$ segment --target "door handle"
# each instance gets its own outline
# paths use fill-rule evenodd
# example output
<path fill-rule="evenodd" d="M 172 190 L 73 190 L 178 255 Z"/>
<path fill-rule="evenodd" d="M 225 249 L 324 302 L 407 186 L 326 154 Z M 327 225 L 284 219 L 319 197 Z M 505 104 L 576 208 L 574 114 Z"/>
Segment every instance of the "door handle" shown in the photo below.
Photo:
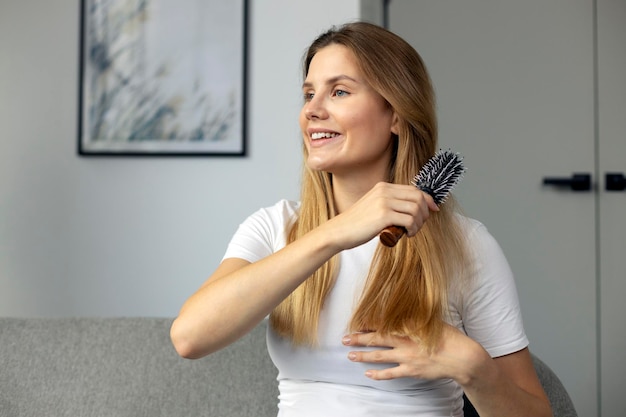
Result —
<path fill-rule="evenodd" d="M 608 191 L 622 191 L 626 189 L 626 178 L 623 173 L 605 173 L 605 189 Z"/>
<path fill-rule="evenodd" d="M 568 188 L 574 191 L 587 191 L 591 190 L 591 174 L 585 173 L 574 173 L 571 177 L 567 178 L 559 177 L 546 177 L 542 180 L 544 185 L 550 185 L 563 188 Z"/>

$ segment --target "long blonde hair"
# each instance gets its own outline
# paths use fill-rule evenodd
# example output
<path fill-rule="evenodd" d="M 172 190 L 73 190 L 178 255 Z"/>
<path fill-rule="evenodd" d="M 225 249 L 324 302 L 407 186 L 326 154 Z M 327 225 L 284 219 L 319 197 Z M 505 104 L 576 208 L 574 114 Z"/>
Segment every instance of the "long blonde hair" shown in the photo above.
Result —
<path fill-rule="evenodd" d="M 388 248 L 379 244 L 374 255 L 365 287 L 347 330 L 354 331 L 376 330 L 382 333 L 405 336 L 421 341 L 427 349 L 435 347 L 442 333 L 448 305 L 447 295 L 451 280 L 460 273 L 465 257 L 465 246 L 456 220 L 454 199 L 450 198 L 437 213 L 433 214 L 414 238 L 402 238 L 394 248 Z M 386 29 L 365 22 L 356 22 L 332 29 L 319 36 L 308 49 L 303 62 L 303 71 L 306 78 L 312 58 L 321 49 L 332 44 L 341 44 L 352 51 L 366 80 L 387 102 L 396 113 L 400 122 L 388 175 L 388 182 L 407 184 L 437 149 L 437 127 L 434 92 L 430 78 L 419 54 L 404 40 Z M 277 333 L 292 340 L 294 344 L 316 345 L 317 337 L 317 325 L 326 297 L 332 288 L 338 268 L 338 257 L 333 257 L 319 269 L 275 308 L 270 317 L 271 324 Z M 301 206 L 298 218 L 289 231 L 287 241 L 292 242 L 336 215 L 333 201 L 332 174 L 313 170 L 304 165 L 301 192 Z M 308 152 L 303 146 L 305 161 Z"/>

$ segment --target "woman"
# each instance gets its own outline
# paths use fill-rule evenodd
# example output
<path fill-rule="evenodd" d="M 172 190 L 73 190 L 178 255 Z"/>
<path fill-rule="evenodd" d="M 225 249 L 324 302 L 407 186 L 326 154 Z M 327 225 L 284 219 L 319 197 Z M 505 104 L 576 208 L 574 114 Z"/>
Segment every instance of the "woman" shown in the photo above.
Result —
<path fill-rule="evenodd" d="M 269 315 L 268 350 L 279 371 L 279 416 L 462 416 L 463 391 L 481 416 L 550 416 L 550 405 L 535 373 L 522 324 L 514 281 L 499 247 L 481 224 L 458 214 L 451 199 L 439 208 L 430 196 L 407 184 L 437 149 L 437 131 L 433 90 L 426 70 L 417 52 L 402 39 L 381 27 L 365 23 L 352 23 L 326 32 L 313 42 L 304 59 L 303 105 L 300 117 L 305 162 L 300 202 L 281 201 L 250 216 L 236 232 L 218 269 L 183 306 L 171 329 L 172 341 L 181 356 L 199 359 L 235 341 Z M 408 234 L 392 249 L 379 244 L 378 233 L 389 225 L 403 226 Z"/>

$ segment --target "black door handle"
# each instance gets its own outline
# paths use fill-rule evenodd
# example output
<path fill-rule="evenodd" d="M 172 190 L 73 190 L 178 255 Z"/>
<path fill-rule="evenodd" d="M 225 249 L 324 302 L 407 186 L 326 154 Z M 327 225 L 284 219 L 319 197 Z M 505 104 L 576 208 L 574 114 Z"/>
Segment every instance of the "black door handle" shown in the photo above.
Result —
<path fill-rule="evenodd" d="M 587 191 L 591 190 L 591 174 L 585 173 L 575 173 L 569 178 L 564 178 L 560 177 L 556 178 L 547 177 L 543 179 L 543 185 L 551 185 L 559 187 L 566 187 L 574 191 Z"/>
<path fill-rule="evenodd" d="M 623 173 L 605 173 L 605 189 L 608 191 L 622 191 L 626 189 L 626 178 Z"/>

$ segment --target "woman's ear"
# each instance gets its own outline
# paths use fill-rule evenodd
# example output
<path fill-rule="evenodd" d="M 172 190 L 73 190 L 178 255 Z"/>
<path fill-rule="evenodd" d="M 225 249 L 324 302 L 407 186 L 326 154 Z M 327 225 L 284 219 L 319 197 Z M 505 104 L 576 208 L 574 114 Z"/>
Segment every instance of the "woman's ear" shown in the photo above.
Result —
<path fill-rule="evenodd" d="M 399 117 L 398 117 L 396 112 L 394 111 L 392 116 L 391 133 L 395 134 L 397 136 L 399 133 Z"/>

